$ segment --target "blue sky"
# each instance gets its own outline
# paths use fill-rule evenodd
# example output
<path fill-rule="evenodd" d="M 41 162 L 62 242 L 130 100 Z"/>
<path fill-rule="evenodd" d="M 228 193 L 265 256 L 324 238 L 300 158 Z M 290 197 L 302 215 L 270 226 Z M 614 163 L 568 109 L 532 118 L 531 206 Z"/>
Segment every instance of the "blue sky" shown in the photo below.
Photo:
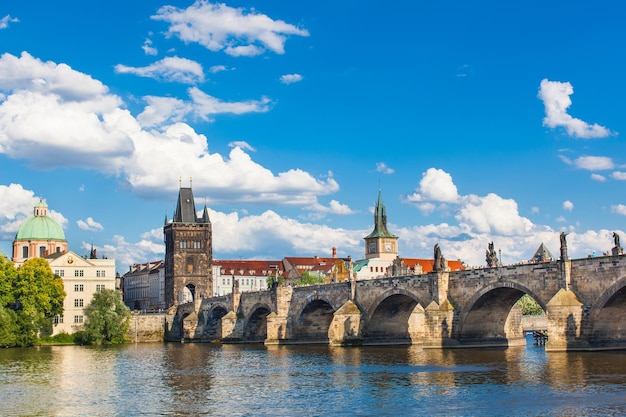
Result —
<path fill-rule="evenodd" d="M 625 6 L 614 2 L 563 2 L 419 1 L 273 1 L 212 3 L 201 1 L 102 2 L 5 2 L 0 7 L 0 250 L 9 255 L 16 231 L 41 196 L 46 200 L 54 217 L 63 225 L 70 249 L 85 254 L 92 243 L 101 254 L 115 259 L 121 273 L 131 264 L 163 258 L 163 220 L 173 214 L 179 185 L 188 186 L 190 177 L 199 211 L 207 203 L 214 229 L 215 259 L 280 258 L 287 256 L 329 256 L 335 246 L 340 256 L 364 257 L 363 238 L 373 227 L 372 209 L 380 186 L 387 209 L 389 229 L 399 237 L 400 257 L 430 257 L 437 242 L 446 258 L 463 260 L 468 266 L 483 265 L 488 242 L 493 241 L 505 264 L 528 260 L 542 241 L 558 257 L 560 231 L 567 231 L 569 255 L 578 258 L 611 250 L 614 230 L 623 235 L 626 212 L 626 165 L 624 113 Z"/>

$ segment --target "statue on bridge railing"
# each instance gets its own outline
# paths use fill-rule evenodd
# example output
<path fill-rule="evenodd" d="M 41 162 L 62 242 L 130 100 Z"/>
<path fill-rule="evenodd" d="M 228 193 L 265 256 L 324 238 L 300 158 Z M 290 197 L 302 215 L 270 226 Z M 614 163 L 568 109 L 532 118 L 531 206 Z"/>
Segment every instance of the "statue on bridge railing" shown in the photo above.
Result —
<path fill-rule="evenodd" d="M 487 266 L 489 267 L 493 267 L 498 266 L 498 258 L 495 249 L 493 241 L 488 244 L 488 248 L 486 251 L 486 258 Z"/>
<path fill-rule="evenodd" d="M 563 232 L 560 233 L 560 237 L 561 247 L 560 245 L 561 260 L 564 261 L 568 259 L 567 250 L 567 244 L 566 239 L 567 233 Z"/>
<path fill-rule="evenodd" d="M 442 255 L 438 242 L 434 247 L 434 260 L 433 271 L 442 271 L 446 269 L 446 263 L 445 259 Z"/>
<path fill-rule="evenodd" d="M 613 237 L 615 246 L 612 249 L 612 254 L 613 256 L 617 256 L 623 254 L 623 250 L 621 246 L 620 245 L 620 239 L 619 235 L 615 232 L 613 232 Z"/>

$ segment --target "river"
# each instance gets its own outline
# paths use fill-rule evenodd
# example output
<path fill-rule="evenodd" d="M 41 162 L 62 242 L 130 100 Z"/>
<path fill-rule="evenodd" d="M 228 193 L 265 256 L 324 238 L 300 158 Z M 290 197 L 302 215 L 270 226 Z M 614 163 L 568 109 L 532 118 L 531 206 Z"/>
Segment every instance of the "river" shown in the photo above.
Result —
<path fill-rule="evenodd" d="M 626 415 L 626 352 L 547 353 L 531 341 L 527 347 L 498 349 L 439 350 L 416 347 L 352 348 L 334 348 L 326 346 L 278 346 L 190 344 L 138 344 L 108 347 L 55 346 L 0 350 L 0 416 L 265 416 L 382 416 L 621 416 Z"/>

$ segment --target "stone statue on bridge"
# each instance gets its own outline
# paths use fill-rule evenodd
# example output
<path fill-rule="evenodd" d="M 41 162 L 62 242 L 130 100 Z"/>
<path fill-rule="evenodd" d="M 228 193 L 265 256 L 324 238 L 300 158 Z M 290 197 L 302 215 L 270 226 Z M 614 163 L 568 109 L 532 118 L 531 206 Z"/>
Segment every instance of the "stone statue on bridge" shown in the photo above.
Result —
<path fill-rule="evenodd" d="M 488 244 L 488 248 L 486 251 L 486 262 L 488 267 L 493 267 L 498 266 L 498 258 L 495 249 L 493 241 Z"/>
<path fill-rule="evenodd" d="M 560 245 L 561 260 L 564 261 L 568 259 L 567 250 L 567 244 L 566 239 L 567 233 L 563 232 L 560 233 L 560 237 L 561 247 Z"/>
<path fill-rule="evenodd" d="M 613 256 L 617 256 L 623 254 L 623 250 L 621 246 L 620 245 L 620 239 L 619 235 L 615 232 L 613 232 L 613 237 L 615 246 L 612 249 L 612 254 Z"/>
<path fill-rule="evenodd" d="M 434 260 L 433 271 L 444 271 L 446 268 L 446 261 L 444 257 L 443 257 L 439 246 L 437 242 L 434 247 Z"/>

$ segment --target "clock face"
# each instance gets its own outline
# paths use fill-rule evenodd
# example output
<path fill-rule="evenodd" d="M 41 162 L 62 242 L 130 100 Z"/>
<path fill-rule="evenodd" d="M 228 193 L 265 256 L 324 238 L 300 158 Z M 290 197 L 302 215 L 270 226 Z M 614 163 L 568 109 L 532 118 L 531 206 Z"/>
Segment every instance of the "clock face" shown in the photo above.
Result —
<path fill-rule="evenodd" d="M 374 243 L 370 243 L 369 245 L 369 249 L 370 253 L 371 253 L 375 252 L 376 248 L 376 244 Z"/>
<path fill-rule="evenodd" d="M 390 243 L 386 243 L 385 246 L 386 251 L 389 252 L 391 251 L 391 247 L 392 247 Z"/>

